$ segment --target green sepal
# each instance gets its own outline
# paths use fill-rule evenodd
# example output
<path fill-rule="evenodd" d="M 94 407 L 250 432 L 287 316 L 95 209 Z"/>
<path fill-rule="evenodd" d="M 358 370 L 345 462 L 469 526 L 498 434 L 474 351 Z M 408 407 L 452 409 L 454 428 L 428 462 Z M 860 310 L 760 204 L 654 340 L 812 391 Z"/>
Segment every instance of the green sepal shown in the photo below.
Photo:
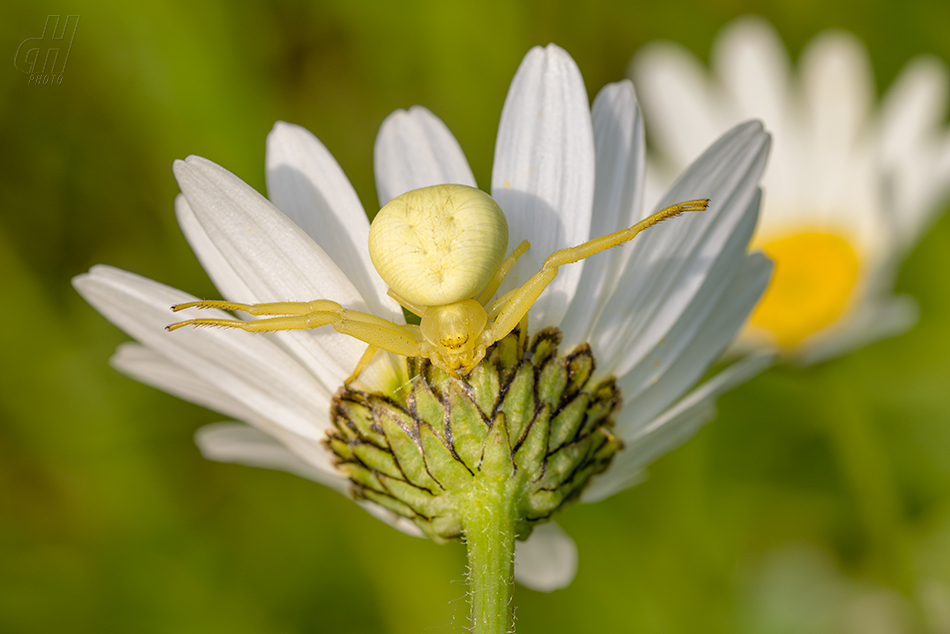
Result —
<path fill-rule="evenodd" d="M 459 490 L 467 485 L 472 480 L 472 474 L 449 450 L 443 443 L 442 439 L 427 425 L 421 425 L 420 430 L 420 438 L 427 468 L 432 477 L 447 491 Z"/>
<path fill-rule="evenodd" d="M 563 505 L 577 499 L 591 477 L 607 468 L 622 443 L 612 435 L 612 415 L 622 400 L 611 378 L 593 383 L 595 362 L 587 346 L 581 346 L 566 358 L 556 356 L 561 334 L 555 329 L 542 330 L 529 343 L 518 328 L 489 349 L 484 360 L 466 377 L 453 377 L 421 358 L 407 359 L 411 381 L 392 394 L 370 394 L 343 387 L 334 398 L 332 426 L 325 444 L 339 457 L 338 468 L 354 482 L 353 493 L 409 519 L 427 535 L 438 541 L 464 537 L 465 518 L 478 515 L 478 506 L 497 503 L 509 509 L 519 538 L 526 539 L 535 523 L 547 519 Z"/>

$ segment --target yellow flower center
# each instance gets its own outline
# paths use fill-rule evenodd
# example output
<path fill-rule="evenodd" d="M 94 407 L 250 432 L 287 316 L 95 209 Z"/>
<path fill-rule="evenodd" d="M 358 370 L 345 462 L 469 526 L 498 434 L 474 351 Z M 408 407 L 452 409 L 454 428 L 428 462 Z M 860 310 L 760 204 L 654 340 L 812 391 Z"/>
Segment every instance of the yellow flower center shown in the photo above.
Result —
<path fill-rule="evenodd" d="M 750 318 L 751 325 L 771 333 L 783 348 L 794 348 L 805 339 L 831 325 L 847 310 L 857 278 L 859 265 L 857 254 L 849 242 L 837 235 L 815 232 L 803 232 L 757 245 L 776 262 L 773 278 L 760 303 Z"/>

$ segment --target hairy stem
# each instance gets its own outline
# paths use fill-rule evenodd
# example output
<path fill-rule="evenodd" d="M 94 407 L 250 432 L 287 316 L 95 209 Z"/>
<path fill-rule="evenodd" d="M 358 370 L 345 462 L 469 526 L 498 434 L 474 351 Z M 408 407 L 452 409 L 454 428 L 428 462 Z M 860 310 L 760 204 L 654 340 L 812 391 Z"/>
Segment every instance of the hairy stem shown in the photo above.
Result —
<path fill-rule="evenodd" d="M 508 634 L 514 632 L 513 609 L 511 598 L 513 583 L 515 528 L 515 515 L 510 493 L 504 483 L 489 483 L 484 481 L 476 483 L 468 503 L 462 511 L 470 572 L 469 577 L 471 588 L 471 633 L 476 634 Z"/>

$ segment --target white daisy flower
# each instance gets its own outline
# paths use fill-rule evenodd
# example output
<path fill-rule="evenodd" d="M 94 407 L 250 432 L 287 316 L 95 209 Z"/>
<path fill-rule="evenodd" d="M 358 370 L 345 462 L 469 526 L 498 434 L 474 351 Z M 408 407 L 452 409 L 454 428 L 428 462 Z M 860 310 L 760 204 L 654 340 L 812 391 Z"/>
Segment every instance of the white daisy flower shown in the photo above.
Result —
<path fill-rule="evenodd" d="M 657 156 L 649 171 L 653 191 L 659 189 L 703 147 L 735 123 L 752 117 L 764 120 L 776 141 L 764 182 L 765 206 L 754 244 L 776 261 L 776 275 L 741 340 L 748 345 L 778 345 L 786 355 L 808 364 L 906 330 L 917 320 L 916 305 L 909 298 L 892 294 L 897 267 L 945 205 L 950 187 L 950 134 L 944 124 L 947 102 L 947 71 L 944 64 L 931 56 L 912 59 L 887 91 L 879 108 L 875 106 L 873 73 L 866 50 L 855 36 L 838 30 L 821 33 L 803 50 L 795 73 L 778 34 L 764 19 L 749 17 L 736 20 L 721 31 L 711 51 L 711 74 L 683 46 L 669 42 L 650 43 L 631 60 L 630 73 L 639 87 Z"/>
<path fill-rule="evenodd" d="M 757 189 L 771 141 L 758 122 L 750 122 L 730 130 L 699 157 L 660 201 L 658 208 L 697 197 L 711 198 L 708 210 L 663 222 L 628 244 L 565 267 L 529 311 L 530 332 L 557 326 L 563 333 L 562 349 L 569 351 L 586 342 L 597 360 L 596 377 L 614 377 L 624 402 L 612 431 L 623 444 L 608 468 L 583 491 L 583 502 L 600 500 L 636 483 L 645 464 L 684 441 L 711 417 L 716 396 L 762 369 L 770 360 L 762 353 L 745 358 L 687 393 L 732 340 L 768 283 L 772 264 L 763 255 L 746 253 L 757 219 L 761 192 Z M 138 341 L 120 346 L 112 364 L 131 377 L 239 420 L 200 428 L 195 440 L 209 459 L 286 470 L 348 494 L 352 485 L 328 447 L 331 401 L 360 359 L 366 344 L 328 328 L 286 331 L 254 336 L 228 329 L 164 329 L 182 318 L 168 307 L 194 300 L 186 293 L 104 265 L 74 279 L 75 287 L 96 309 Z M 240 303 L 325 299 L 402 324 L 403 314 L 372 266 L 367 246 L 370 224 L 351 185 L 327 149 L 306 129 L 279 121 L 267 138 L 266 166 L 270 202 L 224 168 L 198 156 L 175 162 L 174 172 L 182 190 L 175 207 L 182 230 L 223 297 Z M 553 45 L 530 50 L 515 76 L 502 112 L 490 192 L 508 218 L 510 246 L 530 239 L 531 247 L 512 269 L 498 295 L 525 282 L 551 253 L 630 226 L 647 216 L 641 203 L 644 168 L 643 126 L 631 82 L 624 81 L 604 87 L 590 108 L 581 74 L 568 53 Z M 375 168 L 380 206 L 408 190 L 447 183 L 477 186 L 460 146 L 438 117 L 419 106 L 393 113 L 383 123 L 375 146 Z M 517 549 L 517 579 L 534 589 L 551 590 L 567 585 L 575 575 L 576 545 L 555 524 L 543 524 Z M 353 385 L 364 391 L 394 394 L 409 381 L 405 357 L 379 353 Z M 409 534 L 422 535 L 416 523 L 363 496 L 357 501 L 374 516 Z"/>

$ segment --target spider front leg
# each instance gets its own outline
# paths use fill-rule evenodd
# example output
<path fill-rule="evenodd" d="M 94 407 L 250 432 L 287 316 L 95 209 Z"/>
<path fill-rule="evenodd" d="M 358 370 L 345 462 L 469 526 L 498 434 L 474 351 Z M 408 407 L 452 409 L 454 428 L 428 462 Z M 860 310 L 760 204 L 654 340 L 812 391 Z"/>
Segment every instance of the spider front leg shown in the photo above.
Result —
<path fill-rule="evenodd" d="M 203 300 L 174 305 L 171 309 L 176 312 L 188 308 L 213 308 L 242 311 L 252 315 L 283 315 L 259 320 L 246 321 L 225 319 L 192 319 L 169 325 L 166 330 L 172 331 L 185 326 L 215 326 L 236 328 L 249 332 L 258 332 L 301 329 L 310 329 L 329 324 L 339 332 L 361 340 L 375 348 L 380 348 L 404 356 L 419 356 L 420 350 L 419 345 L 421 338 L 413 329 L 376 316 L 344 308 L 338 303 L 328 300 L 317 300 L 309 302 L 286 302 L 255 304 L 245 304 L 216 300 Z M 367 351 L 361 359 L 356 371 L 350 380 L 368 363 L 372 353 Z"/>
<path fill-rule="evenodd" d="M 707 208 L 710 201 L 706 199 L 697 199 L 676 204 L 659 211 L 631 227 L 587 242 L 578 246 L 564 249 L 555 252 L 545 260 L 540 271 L 530 278 L 524 285 L 510 292 L 489 306 L 488 314 L 495 319 L 480 337 L 480 341 L 496 342 L 507 335 L 525 318 L 530 307 L 549 284 L 556 278 L 560 266 L 573 263 L 630 240 L 642 231 L 664 220 L 677 216 L 686 211 L 701 211 Z"/>

